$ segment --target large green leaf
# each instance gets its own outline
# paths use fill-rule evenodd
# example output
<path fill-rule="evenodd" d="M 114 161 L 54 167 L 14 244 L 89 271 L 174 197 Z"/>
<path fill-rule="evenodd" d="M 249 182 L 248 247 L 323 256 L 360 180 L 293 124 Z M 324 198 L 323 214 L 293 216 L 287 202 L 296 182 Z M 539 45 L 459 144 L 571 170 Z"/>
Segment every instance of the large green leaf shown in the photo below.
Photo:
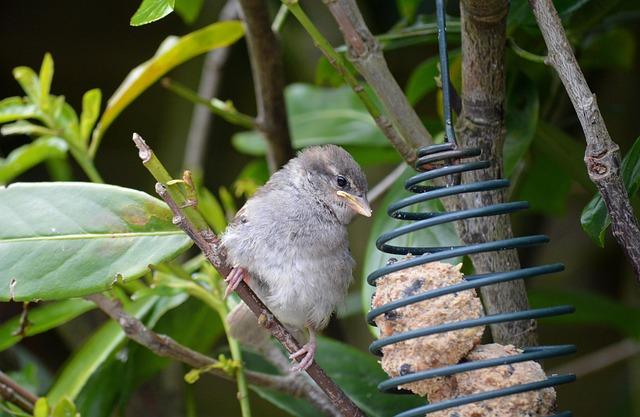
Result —
<path fill-rule="evenodd" d="M 606 206 L 600 194 L 598 192 L 589 203 L 584 207 L 581 217 L 581 222 L 583 229 L 599 246 L 603 247 L 605 232 L 611 222 Z M 631 197 L 636 194 L 640 188 L 640 138 L 638 138 L 623 160 L 620 171 L 626 190 Z"/>
<path fill-rule="evenodd" d="M 366 414 L 371 417 L 387 417 L 417 406 L 425 405 L 426 401 L 418 397 L 410 395 L 397 395 L 381 393 L 376 386 L 388 377 L 381 368 L 375 356 L 360 351 L 347 345 L 328 338 L 319 338 L 318 343 L 317 359 L 318 363 L 327 373 Z"/>
<path fill-rule="evenodd" d="M 159 20 L 172 12 L 175 5 L 175 0 L 143 0 L 138 9 L 132 17 L 130 21 L 130 26 L 138 26 L 150 23 Z"/>
<path fill-rule="evenodd" d="M 154 57 L 133 69 L 109 100 L 102 116 L 93 133 L 93 139 L 94 153 L 98 142 L 113 121 L 129 104 L 158 79 L 176 66 L 198 55 L 213 49 L 227 46 L 235 42 L 243 36 L 244 31 L 242 23 L 238 21 L 226 21 L 215 23 L 193 32 L 180 38 L 172 37 L 167 38 L 160 47 Z"/>
<path fill-rule="evenodd" d="M 536 130 L 535 139 L 532 145 L 536 152 L 543 154 L 566 172 L 575 181 L 588 191 L 594 191 L 595 187 L 588 177 L 586 167 L 583 160 L 585 148 L 583 142 L 576 140 L 557 127 L 556 127 L 539 119 Z"/>
<path fill-rule="evenodd" d="M 436 89 L 436 79 L 439 75 L 439 60 L 438 56 L 433 56 L 424 61 L 414 69 L 410 76 L 405 89 L 407 98 L 412 105 L 414 105 L 427 94 Z"/>
<path fill-rule="evenodd" d="M 285 90 L 286 105 L 291 129 L 293 145 L 297 150 L 308 146 L 332 143 L 344 146 L 359 147 L 389 147 L 389 144 L 361 102 L 351 89 L 345 86 L 338 88 L 326 88 L 303 84 L 291 84 Z M 264 155 L 266 151 L 266 142 L 260 133 L 255 131 L 237 133 L 232 139 L 233 145 L 241 152 L 252 155 Z"/>
<path fill-rule="evenodd" d="M 19 175 L 36 165 L 50 158 L 61 158 L 65 157 L 68 147 L 65 141 L 56 137 L 42 137 L 31 143 L 26 144 L 16 149 L 10 153 L 6 159 L 0 158 L 0 184 L 6 184 Z"/>
<path fill-rule="evenodd" d="M 399 255 L 390 255 L 377 249 L 375 243 L 379 236 L 383 233 L 391 231 L 407 223 L 408 222 L 389 217 L 385 209 L 392 203 L 405 197 L 412 195 L 404 189 L 404 181 L 416 173 L 408 167 L 401 178 L 396 181 L 383 200 L 374 216 L 373 224 L 371 229 L 363 264 L 362 289 L 362 305 L 365 312 L 369 311 L 374 288 L 368 284 L 366 279 L 369 274 L 386 264 L 391 257 L 399 258 Z M 451 246 L 460 245 L 460 241 L 456 233 L 454 225 L 450 223 L 424 229 L 401 236 L 391 241 L 389 244 L 412 247 L 425 246 L 429 247 L 438 246 Z M 442 211 L 443 208 L 439 200 L 433 200 L 404 208 L 404 211 L 416 212 L 435 211 Z M 457 263 L 462 262 L 462 258 L 455 258 L 446 262 Z"/>
<path fill-rule="evenodd" d="M 56 302 L 48 303 L 44 305 L 30 308 L 28 315 L 29 324 L 25 332 L 25 336 L 32 336 L 49 330 L 67 322 L 95 307 L 93 303 L 82 299 L 69 299 Z M 22 336 L 15 334 L 20 326 L 20 317 L 15 317 L 6 321 L 0 325 L 0 351 L 5 350 L 21 340 Z"/>
<path fill-rule="evenodd" d="M 505 141 L 503 146 L 504 160 L 504 172 L 507 177 L 511 175 L 516 165 L 527 152 L 535 134 L 538 121 L 539 107 L 539 100 L 538 91 L 533 81 L 526 77 L 522 76 L 517 78 L 516 82 L 511 86 L 506 103 L 506 120 L 507 132 Z"/>
<path fill-rule="evenodd" d="M 553 160 L 543 153 L 539 153 L 536 148 L 536 152 L 532 152 L 532 163 L 527 167 L 516 193 L 515 192 L 514 200 L 526 200 L 530 205 L 531 210 L 537 212 L 547 215 L 552 215 L 561 216 L 565 211 L 571 184 L 571 179 L 561 165 L 559 165 Z"/>
<path fill-rule="evenodd" d="M 126 337 L 120 326 L 115 321 L 109 321 L 90 337 L 65 365 L 47 395 L 50 404 L 55 404 L 64 398 L 74 399 L 91 376 L 101 364 L 105 362 Z M 124 309 L 128 314 L 139 319 L 145 316 L 158 301 L 158 297 L 150 296 L 128 304 Z"/>
<path fill-rule="evenodd" d="M 0 188 L 0 300 L 43 300 L 76 297 L 105 290 L 118 280 L 131 280 L 143 274 L 150 264 L 156 264 L 173 257 L 190 246 L 191 240 L 172 224 L 172 214 L 163 202 L 139 191 L 108 185 L 84 183 L 22 183 Z"/>
<path fill-rule="evenodd" d="M 635 39 L 633 33 L 628 30 L 617 28 L 591 37 L 585 43 L 583 52 L 580 57 L 580 64 L 583 69 L 592 68 L 612 68 L 626 70 L 630 70 L 633 66 L 636 48 Z M 610 46 L 615 45 L 615 47 Z"/>

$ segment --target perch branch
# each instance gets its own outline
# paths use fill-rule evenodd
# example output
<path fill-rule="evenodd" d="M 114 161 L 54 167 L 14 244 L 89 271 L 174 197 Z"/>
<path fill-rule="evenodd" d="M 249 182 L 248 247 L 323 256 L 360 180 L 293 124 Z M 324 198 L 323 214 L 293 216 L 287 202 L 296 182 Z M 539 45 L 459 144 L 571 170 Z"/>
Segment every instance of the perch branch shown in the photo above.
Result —
<path fill-rule="evenodd" d="M 180 344 L 170 337 L 156 333 L 145 326 L 141 321 L 125 312 L 120 303 L 116 300 L 110 299 L 100 294 L 94 294 L 86 297 L 86 298 L 94 303 L 121 327 L 127 337 L 145 347 L 158 356 L 170 358 L 183 363 L 195 369 L 206 369 L 206 372 L 228 380 L 235 380 L 231 375 L 219 368 L 213 367 L 220 362 Z M 284 376 L 274 375 L 245 370 L 244 374 L 249 382 L 254 385 L 277 390 L 291 395 L 295 397 L 303 397 L 320 409 L 326 410 L 327 404 L 321 401 L 315 396 L 304 389 L 304 385 L 295 379 L 295 375 Z M 4 382 L 0 374 L 0 386 Z"/>
<path fill-rule="evenodd" d="M 195 208 L 187 204 L 183 195 L 172 187 L 166 187 L 166 170 L 159 164 L 152 151 L 140 136 L 134 133 L 134 141 L 139 150 L 139 154 L 145 166 L 159 182 L 156 186 L 156 191 L 171 209 L 174 214 L 174 223 L 182 229 L 196 244 L 201 250 L 207 259 L 221 276 L 227 276 L 231 269 L 226 260 L 226 254 L 219 239 L 204 222 Z M 235 291 L 239 296 L 258 318 L 259 324 L 268 329 L 277 340 L 291 353 L 300 349 L 301 345 L 269 310 L 249 287 L 242 281 Z M 318 384 L 338 410 L 345 416 L 365 416 L 362 412 L 326 374 L 314 361 L 306 371 L 311 378 Z M 149 165 L 155 161 L 155 165 Z"/>
<path fill-rule="evenodd" d="M 15 405 L 27 413 L 32 414 L 35 404 L 38 399 L 39 398 L 21 386 L 7 375 L 0 370 L 0 398 Z"/>
<path fill-rule="evenodd" d="M 246 36 L 252 69 L 257 108 L 257 126 L 266 139 L 268 151 L 267 156 L 268 165 L 272 173 L 294 156 L 288 124 L 284 95 L 284 75 L 281 52 L 279 42 L 271 28 L 271 23 L 266 3 L 262 0 L 238 0 L 246 26 Z"/>
<path fill-rule="evenodd" d="M 338 25 L 348 49 L 347 57 L 366 80 L 381 101 L 391 122 L 414 151 L 434 141 L 424 126 L 391 73 L 383 56 L 381 47 L 369 30 L 354 0 L 323 0 Z"/>
<path fill-rule="evenodd" d="M 456 130 L 459 144 L 464 147 L 479 147 L 484 157 L 490 160 L 491 164 L 489 168 L 463 174 L 463 181 L 469 183 L 502 177 L 502 151 L 505 135 L 503 106 L 505 98 L 505 82 L 504 53 L 506 41 L 506 22 L 508 7 L 508 0 L 466 0 L 461 2 L 462 54 L 462 112 L 458 119 Z M 486 314 L 525 310 L 529 308 L 524 282 L 520 280 L 481 288 Z M 513 236 L 508 215 L 470 219 L 457 224 L 459 234 L 465 244 L 506 239 Z M 524 346 L 536 344 L 535 320 L 495 324 L 491 326 L 492 338 L 498 343 Z M 476 272 L 481 273 L 519 269 L 519 259 L 515 250 L 470 255 Z M 454 199 L 445 199 L 444 203 L 450 209 L 458 210 L 501 203 L 506 200 L 506 190 L 469 194 L 463 194 Z"/>
<path fill-rule="evenodd" d="M 416 151 L 400 135 L 396 129 L 379 108 L 376 102 L 371 98 L 364 85 L 359 82 L 346 65 L 341 54 L 336 51 L 308 17 L 296 0 L 281 0 L 295 17 L 313 40 L 315 45 L 327 59 L 329 63 L 333 66 L 343 79 L 347 85 L 349 85 L 356 94 L 372 117 L 377 125 L 390 142 L 408 164 L 412 166 L 416 159 Z"/>
<path fill-rule="evenodd" d="M 624 251 L 634 270 L 636 277 L 640 281 L 640 228 L 636 219 L 620 174 L 620 153 L 618 145 L 612 141 L 598 106 L 595 95 L 591 91 L 578 64 L 556 10 L 551 0 L 529 0 L 530 5 L 548 49 L 546 63 L 554 68 L 563 84 L 572 103 L 583 130 L 587 144 L 584 158 L 589 176 L 598 189 L 608 210 L 611 221 L 613 235 Z"/>
<path fill-rule="evenodd" d="M 196 105 L 193 110 L 189 132 L 187 138 L 183 166 L 196 172 L 202 173 L 204 169 L 204 160 L 206 153 L 207 140 L 212 122 L 212 116 L 206 107 L 200 105 Z M 206 56 L 198 89 L 198 95 L 210 99 L 217 95 L 220 83 L 222 68 L 226 62 L 230 49 L 227 47 L 212 50 Z M 238 17 L 238 9 L 237 0 L 228 0 L 223 7 L 219 15 L 219 20 L 221 21 L 234 19 Z"/>

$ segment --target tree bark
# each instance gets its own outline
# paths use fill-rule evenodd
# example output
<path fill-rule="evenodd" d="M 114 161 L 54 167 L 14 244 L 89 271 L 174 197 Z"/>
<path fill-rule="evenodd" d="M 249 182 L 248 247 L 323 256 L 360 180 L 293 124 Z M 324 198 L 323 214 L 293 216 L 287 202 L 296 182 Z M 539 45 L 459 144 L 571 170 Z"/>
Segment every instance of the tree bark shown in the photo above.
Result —
<path fill-rule="evenodd" d="M 462 43 L 462 113 L 458 119 L 456 129 L 459 144 L 463 147 L 479 147 L 483 157 L 492 162 L 489 168 L 463 174 L 463 182 L 469 183 L 502 177 L 502 150 L 505 137 L 504 107 L 505 95 L 505 77 L 504 54 L 506 42 L 506 23 L 508 8 L 508 0 L 462 0 L 461 5 Z M 492 314 L 524 310 L 529 308 L 524 282 L 520 280 L 481 288 L 486 314 Z M 466 220 L 458 225 L 459 234 L 466 244 L 513 238 L 509 215 L 500 215 Z M 513 344 L 517 346 L 528 346 L 537 344 L 534 319 L 490 325 L 494 341 L 503 344 Z M 512 270 L 520 268 L 518 253 L 514 250 L 471 255 L 476 274 Z M 445 204 L 458 210 L 504 203 L 507 197 L 505 189 L 461 195 Z"/>

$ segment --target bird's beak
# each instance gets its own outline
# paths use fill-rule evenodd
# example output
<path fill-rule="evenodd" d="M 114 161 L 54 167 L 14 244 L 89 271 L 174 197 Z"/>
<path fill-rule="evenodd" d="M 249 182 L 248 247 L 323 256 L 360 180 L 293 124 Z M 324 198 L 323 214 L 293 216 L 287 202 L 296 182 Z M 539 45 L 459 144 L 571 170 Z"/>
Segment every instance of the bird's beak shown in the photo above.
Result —
<path fill-rule="evenodd" d="M 347 200 L 347 204 L 358 213 L 366 217 L 370 217 L 372 215 L 372 211 L 366 198 L 353 195 L 341 190 L 337 190 L 337 195 Z"/>

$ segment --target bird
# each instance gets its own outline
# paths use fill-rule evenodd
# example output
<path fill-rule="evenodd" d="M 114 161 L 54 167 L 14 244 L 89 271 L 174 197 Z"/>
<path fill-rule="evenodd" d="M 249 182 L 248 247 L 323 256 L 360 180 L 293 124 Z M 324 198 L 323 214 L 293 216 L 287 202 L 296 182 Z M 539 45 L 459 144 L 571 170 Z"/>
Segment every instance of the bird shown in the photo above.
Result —
<path fill-rule="evenodd" d="M 326 326 L 337 305 L 343 301 L 352 278 L 352 271 L 355 263 L 350 253 L 347 227 L 358 214 L 369 217 L 373 214 L 367 199 L 368 184 L 363 170 L 348 152 L 335 144 L 307 147 L 272 175 L 265 185 L 258 189 L 238 212 L 221 237 L 230 264 L 233 268 L 226 278 L 227 286 L 225 297 L 235 290 L 243 279 L 284 325 L 300 334 L 308 333 L 308 342 L 288 357 L 299 362 L 291 368 L 294 372 L 305 370 L 312 364 L 316 350 L 316 334 Z M 241 303 L 227 317 L 232 334 L 247 338 L 246 333 L 262 331 L 247 306 Z"/>

